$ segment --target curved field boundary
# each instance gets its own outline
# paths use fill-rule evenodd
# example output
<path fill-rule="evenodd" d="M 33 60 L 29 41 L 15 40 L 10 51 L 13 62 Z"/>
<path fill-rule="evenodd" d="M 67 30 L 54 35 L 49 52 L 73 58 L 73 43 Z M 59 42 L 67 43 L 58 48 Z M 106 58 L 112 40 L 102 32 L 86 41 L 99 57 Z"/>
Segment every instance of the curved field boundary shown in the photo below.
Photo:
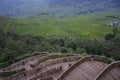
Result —
<path fill-rule="evenodd" d="M 102 62 L 109 64 L 111 64 L 111 63 L 113 60 L 107 57 L 103 56 L 94 55 L 94 60 Z"/>
<path fill-rule="evenodd" d="M 52 76 L 52 75 L 62 71 L 62 66 L 58 66 L 60 67 L 56 67 L 52 69 L 42 72 L 34 76 L 36 77 L 29 79 L 30 80 L 36 80 L 42 78 L 40 79 L 44 79 L 44 78 Z"/>
<path fill-rule="evenodd" d="M 41 78 L 37 80 L 53 80 L 53 77 L 47 77 L 45 78 Z"/>
<path fill-rule="evenodd" d="M 78 61 L 72 66 L 62 74 L 58 80 L 61 80 L 68 74 L 75 68 L 79 65 L 86 61 L 90 60 L 90 57 L 85 57 L 83 58 Z"/>
<path fill-rule="evenodd" d="M 100 72 L 100 75 L 99 73 L 95 80 L 99 80 L 103 75 L 106 75 L 104 74 L 113 68 L 118 67 L 120 66 L 120 61 L 116 62 L 118 61 L 114 62 L 107 66 L 104 70 Z"/>
<path fill-rule="evenodd" d="M 39 61 L 32 65 L 35 67 L 38 66 L 43 62 L 47 61 L 48 60 L 59 58 L 65 57 L 76 56 L 74 55 L 50 55 L 52 56 L 44 57 L 43 58 L 38 60 Z"/>
<path fill-rule="evenodd" d="M 6 68 L 1 69 L 0 72 L 4 72 L 13 71 L 20 66 L 23 66 L 25 62 L 26 63 L 30 61 L 33 61 L 37 59 L 41 58 L 45 56 L 49 56 L 51 54 L 42 54 L 44 55 L 40 55 L 32 57 L 25 59 L 13 64 Z"/>
<path fill-rule="evenodd" d="M 48 78 L 38 79 L 39 80 L 53 80 L 53 77 L 46 77 Z"/>
<path fill-rule="evenodd" d="M 7 78 L 2 79 L 5 80 L 11 80 L 9 79 L 14 80 L 18 79 L 18 77 L 23 79 L 19 79 L 21 80 L 25 80 L 24 79 L 26 80 L 26 77 L 30 77 L 42 71 L 42 69 L 46 67 L 47 66 L 59 63 L 71 61 L 75 61 L 80 59 L 82 57 L 74 56 L 70 56 L 68 57 L 60 58 L 54 59 L 47 61 L 46 61 L 42 63 L 38 66 L 37 67 L 32 69 L 33 70 L 25 71 L 21 73 L 16 74 Z M 51 54 L 51 56 L 52 56 L 52 55 Z M 59 56 L 59 55 L 58 54 L 58 56 Z"/>
<path fill-rule="evenodd" d="M 98 55 L 95 55 L 91 56 L 85 57 L 81 59 L 78 61 L 67 70 L 61 75 L 60 76 L 57 80 L 61 80 L 73 70 L 79 65 L 85 62 L 85 61 L 94 60 L 103 62 L 102 59 L 104 57 L 96 56 Z M 110 62 L 109 59 L 108 61 Z M 97 58 L 98 58 L 98 59 L 97 60 Z"/>
<path fill-rule="evenodd" d="M 58 59 L 58 57 L 55 59 L 50 59 L 46 61 L 41 63 L 42 64 L 38 65 L 38 67 L 42 67 L 43 66 L 44 67 L 55 64 L 64 62 L 73 61 L 79 60 L 81 57 L 77 56 L 71 56 L 67 57 L 59 57 Z"/>
<path fill-rule="evenodd" d="M 15 70 L 15 71 L 3 72 L 0 73 L 2 79 L 3 78 L 8 77 L 21 72 L 25 71 L 25 69 L 23 68 L 21 69 Z"/>

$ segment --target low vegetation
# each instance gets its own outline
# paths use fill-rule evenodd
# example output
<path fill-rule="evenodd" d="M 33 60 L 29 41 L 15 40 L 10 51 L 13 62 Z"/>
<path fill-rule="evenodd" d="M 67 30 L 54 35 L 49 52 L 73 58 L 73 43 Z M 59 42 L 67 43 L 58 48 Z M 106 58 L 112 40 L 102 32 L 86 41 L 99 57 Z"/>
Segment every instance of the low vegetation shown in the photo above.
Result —
<path fill-rule="evenodd" d="M 96 13 L 95 15 L 83 15 L 79 16 L 81 15 L 66 17 L 53 17 L 45 15 L 46 16 L 39 16 L 31 18 L 24 18 L 22 19 L 20 18 L 15 21 L 16 25 L 16 27 L 14 27 L 14 30 L 18 33 L 23 35 L 28 34 L 34 35 L 36 36 L 53 37 L 69 37 L 74 38 L 78 37 L 91 38 L 102 38 L 103 40 L 103 36 L 105 36 L 107 34 L 112 32 L 112 27 L 107 27 L 109 26 L 105 25 L 106 23 L 101 22 L 103 21 L 96 21 L 99 19 L 103 19 L 101 20 L 105 21 L 104 17 L 98 17 Z"/>
<path fill-rule="evenodd" d="M 120 28 L 118 27 L 111 27 L 106 25 L 107 22 L 115 20 L 120 20 L 118 19 L 111 19 L 108 17 L 102 17 L 104 16 L 108 13 L 104 14 L 99 15 L 95 15 L 97 14 L 81 15 L 61 17 L 48 16 L 48 15 L 39 16 L 31 18 L 16 19 L 12 19 L 5 17 L 0 16 L 0 68 L 3 68 L 8 66 L 25 58 L 41 54 L 42 53 L 38 53 L 32 54 L 34 52 L 45 52 L 56 53 L 69 54 L 88 55 L 99 55 L 106 56 L 113 59 L 118 60 L 120 60 Z"/>
<path fill-rule="evenodd" d="M 23 69 L 20 69 L 15 71 L 5 72 L 1 73 L 1 75 L 4 79 L 4 77 L 8 77 L 14 75 L 14 74 L 19 73 L 25 71 L 24 67 Z"/>
<path fill-rule="evenodd" d="M 69 55 L 54 55 L 47 57 L 41 60 L 40 60 L 35 64 L 32 66 L 37 66 L 43 62 L 47 61 L 47 60 L 59 58 L 71 56 Z"/>
<path fill-rule="evenodd" d="M 1 29 L 0 34 L 0 68 L 1 68 L 9 66 L 11 64 L 26 58 L 32 56 L 41 54 L 39 53 L 38 53 L 26 55 L 26 53 L 32 53 L 37 51 L 38 52 L 48 52 L 55 53 L 72 54 L 86 54 L 84 53 L 91 55 L 101 55 L 106 56 L 110 58 L 112 58 L 116 60 L 120 60 L 120 35 L 119 35 L 120 33 L 118 29 L 116 28 L 114 28 L 112 33 L 109 33 L 113 36 L 106 35 L 105 38 L 106 40 L 87 39 L 84 39 L 80 37 L 78 38 L 73 38 L 61 37 L 47 38 L 39 36 L 25 35 L 18 35 L 17 33 L 11 32 L 3 32 Z M 21 56 L 23 57 L 20 57 Z"/>
<path fill-rule="evenodd" d="M 96 56 L 94 59 L 98 61 L 99 61 L 109 64 L 112 62 L 112 59 L 102 56 Z"/>

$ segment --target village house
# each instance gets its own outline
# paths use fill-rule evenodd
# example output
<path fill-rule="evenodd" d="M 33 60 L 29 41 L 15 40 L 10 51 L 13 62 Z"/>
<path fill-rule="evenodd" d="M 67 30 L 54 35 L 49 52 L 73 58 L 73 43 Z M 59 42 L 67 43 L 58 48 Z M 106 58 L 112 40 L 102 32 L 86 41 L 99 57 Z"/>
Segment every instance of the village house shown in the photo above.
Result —
<path fill-rule="evenodd" d="M 115 21 L 107 23 L 108 26 L 117 27 L 119 27 L 120 26 L 120 22 L 118 21 Z"/>

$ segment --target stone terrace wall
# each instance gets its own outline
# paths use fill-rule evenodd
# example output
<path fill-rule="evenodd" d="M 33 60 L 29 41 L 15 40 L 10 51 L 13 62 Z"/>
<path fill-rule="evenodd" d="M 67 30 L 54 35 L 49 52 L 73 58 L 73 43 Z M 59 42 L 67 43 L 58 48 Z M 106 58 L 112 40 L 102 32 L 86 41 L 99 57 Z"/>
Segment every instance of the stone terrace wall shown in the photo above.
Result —
<path fill-rule="evenodd" d="M 86 61 L 90 60 L 91 57 L 89 56 L 90 57 L 85 57 L 81 59 L 72 66 L 60 76 L 58 80 L 61 80 L 69 73 L 76 67 L 82 63 Z"/>
<path fill-rule="evenodd" d="M 47 66 L 59 63 L 64 62 L 72 61 L 76 61 L 80 59 L 82 57 L 74 56 L 69 56 L 71 57 L 59 58 L 55 59 L 44 62 L 40 64 L 40 65 L 33 69 L 28 71 L 25 71 L 21 73 L 16 74 L 10 77 L 3 79 L 4 80 L 15 80 L 19 78 L 19 80 L 26 80 L 27 78 L 32 76 L 42 71 L 44 67 L 45 68 Z"/>
<path fill-rule="evenodd" d="M 120 61 L 115 61 L 117 62 L 114 62 L 109 65 L 104 69 L 103 68 L 103 72 L 102 70 L 100 74 L 99 73 L 95 80 L 99 80 L 102 76 L 102 75 L 106 75 L 104 74 L 113 68 L 120 66 Z"/>
<path fill-rule="evenodd" d="M 35 61 L 33 60 L 39 59 L 45 56 L 49 56 L 51 54 L 43 54 L 45 55 L 40 55 L 32 57 L 22 60 L 19 62 L 15 63 L 8 67 L 0 70 L 0 72 L 12 71 L 13 70 L 19 67 L 20 66 L 22 66 L 26 63 L 30 61 Z"/>
<path fill-rule="evenodd" d="M 41 78 L 43 79 L 40 78 L 39 80 L 53 80 L 53 77 L 48 77 L 46 78 Z"/>
<path fill-rule="evenodd" d="M 53 76 L 52 75 L 62 71 L 62 66 L 60 66 L 55 68 L 54 68 L 47 71 L 42 72 L 37 75 L 35 75 L 35 77 L 28 80 L 36 80 L 42 78 L 40 79 L 45 79 L 47 77 Z M 48 77 L 48 79 L 49 79 L 49 78 Z"/>
<path fill-rule="evenodd" d="M 60 76 L 58 79 L 59 80 L 61 80 L 68 74 L 73 70 L 75 69 L 73 68 L 75 68 L 79 65 L 86 61 L 92 60 L 101 61 L 103 61 L 95 58 L 99 58 L 97 57 L 102 58 L 104 58 L 96 55 L 92 55 L 92 56 L 85 57 L 76 62 L 76 63 L 67 70 L 61 75 Z M 106 57 L 106 59 L 107 59 L 107 58 Z"/>

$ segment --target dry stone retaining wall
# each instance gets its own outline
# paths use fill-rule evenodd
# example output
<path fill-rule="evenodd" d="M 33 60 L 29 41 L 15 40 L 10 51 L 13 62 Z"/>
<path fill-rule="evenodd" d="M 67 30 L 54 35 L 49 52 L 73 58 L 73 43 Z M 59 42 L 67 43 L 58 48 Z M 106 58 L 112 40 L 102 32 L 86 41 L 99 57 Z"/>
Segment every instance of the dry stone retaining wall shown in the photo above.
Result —
<path fill-rule="evenodd" d="M 103 71 L 101 71 L 100 75 L 99 73 L 95 80 L 100 80 L 100 79 L 102 76 L 103 75 L 108 71 L 112 69 L 113 68 L 120 66 L 120 61 L 116 62 L 118 61 L 111 63 L 110 65 L 106 67 Z"/>
<path fill-rule="evenodd" d="M 82 57 L 74 56 L 69 56 L 71 57 L 60 58 L 47 61 L 42 63 L 38 66 L 35 68 L 31 70 L 22 72 L 23 73 L 18 73 L 10 77 L 3 79 L 4 80 L 15 80 L 19 79 L 22 80 L 26 80 L 27 78 L 32 76 L 38 73 L 39 72 L 41 72 L 43 68 L 46 68 L 44 67 L 48 66 L 59 63 L 63 62 L 74 61 L 78 60 Z"/>
<path fill-rule="evenodd" d="M 44 78 L 40 79 L 42 78 L 38 79 L 39 80 L 53 80 L 53 77 L 46 77 L 48 78 Z"/>
<path fill-rule="evenodd" d="M 36 80 L 42 78 L 40 79 L 45 79 L 46 77 L 51 76 L 54 74 L 62 71 L 62 66 L 59 67 L 55 68 L 54 68 L 44 72 L 42 72 L 37 75 L 33 78 L 29 79 L 30 80 Z M 49 78 L 48 77 L 48 79 L 49 79 Z"/>
<path fill-rule="evenodd" d="M 15 63 L 8 67 L 0 70 L 0 72 L 5 72 L 3 71 L 7 72 L 5 71 L 11 71 L 19 67 L 19 66 L 23 66 L 24 65 L 28 62 L 31 61 L 33 61 L 42 57 L 49 55 L 50 54 L 43 54 L 45 55 L 40 55 L 32 57 L 22 60 L 19 62 Z"/>
<path fill-rule="evenodd" d="M 94 58 L 100 57 L 96 55 L 92 55 L 92 56 L 85 57 L 76 62 L 76 63 L 67 70 L 62 74 L 60 76 L 58 79 L 59 80 L 61 80 L 68 74 L 73 70 L 75 69 L 73 68 L 75 68 L 79 65 L 86 61 L 92 60 L 90 61 L 97 60 Z M 101 56 L 100 58 L 102 58 Z"/>
<path fill-rule="evenodd" d="M 76 67 L 80 64 L 90 59 L 90 57 L 86 57 L 81 59 L 72 66 L 66 71 L 64 72 L 66 73 L 64 73 L 60 76 L 58 80 L 61 80 L 70 72 Z"/>

